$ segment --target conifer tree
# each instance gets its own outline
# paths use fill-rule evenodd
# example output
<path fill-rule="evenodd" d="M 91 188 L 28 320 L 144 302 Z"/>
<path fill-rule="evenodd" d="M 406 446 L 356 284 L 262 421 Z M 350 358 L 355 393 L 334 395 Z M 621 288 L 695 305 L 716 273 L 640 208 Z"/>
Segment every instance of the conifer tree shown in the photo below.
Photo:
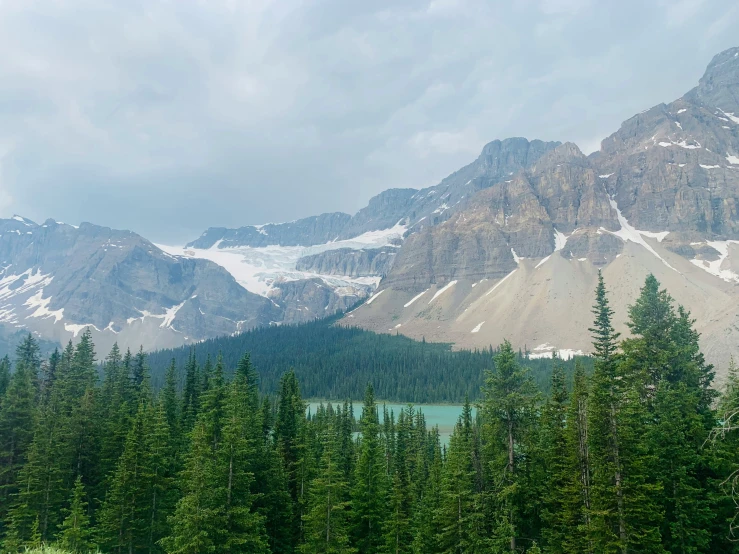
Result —
<path fill-rule="evenodd" d="M 395 446 L 392 458 L 392 470 L 388 496 L 388 507 L 384 524 L 385 536 L 385 550 L 391 554 L 399 554 L 410 552 L 413 539 L 412 516 L 413 501 L 408 463 L 409 447 L 412 427 L 412 423 L 407 414 L 406 410 L 401 410 L 398 421 L 395 439 Z"/>
<path fill-rule="evenodd" d="M 567 406 L 568 396 L 563 368 L 555 357 L 552 373 L 551 394 L 546 403 L 542 417 L 542 460 L 546 475 L 546 484 L 543 500 L 544 507 L 542 515 L 545 524 L 542 532 L 547 551 L 552 553 L 563 554 L 570 552 L 566 545 L 568 538 L 576 531 L 566 509 L 573 469 L 570 464 L 569 450 L 570 446 L 567 440 Z"/>
<path fill-rule="evenodd" d="M 528 445 L 526 441 L 533 422 L 538 393 L 527 369 L 519 365 L 510 342 L 504 341 L 495 360 L 495 369 L 487 372 L 482 404 L 483 414 L 486 424 L 486 440 L 487 444 L 490 476 L 488 481 L 495 484 L 493 502 L 506 513 L 498 517 L 498 527 L 511 533 L 508 539 L 510 550 L 515 552 L 519 512 L 521 508 L 519 499 L 520 491 L 519 483 L 522 477 L 517 471 L 519 463 L 526 454 Z"/>
<path fill-rule="evenodd" d="M 367 385 L 360 421 L 360 435 L 352 496 L 353 540 L 360 554 L 368 554 L 379 550 L 383 541 L 383 531 L 382 526 L 386 504 L 387 484 L 383 461 L 384 455 L 380 438 L 380 427 L 377 408 L 372 385 Z"/>
<path fill-rule="evenodd" d="M 37 389 L 37 374 L 40 364 L 37 343 L 30 333 L 17 348 L 15 369 L 4 395 L 0 401 L 0 521 L 5 521 L 12 496 L 17 492 L 17 482 L 18 474 L 26 460 L 27 453 L 33 437 L 33 424 L 36 411 Z"/>
<path fill-rule="evenodd" d="M 11 366 L 9 357 L 6 354 L 0 361 L 0 401 L 1 401 L 9 385 L 10 379 L 10 366 Z"/>
<path fill-rule="evenodd" d="M 322 438 L 323 452 L 318 467 L 316 476 L 310 484 L 308 507 L 304 516 L 305 538 L 299 550 L 306 554 L 348 554 L 354 551 L 349 542 L 349 529 L 347 508 L 349 493 L 348 485 L 345 480 L 340 449 L 340 434 L 336 426 L 337 421 L 331 421 L 327 427 Z"/>
<path fill-rule="evenodd" d="M 569 526 L 569 533 L 563 540 L 563 549 L 574 554 L 589 554 L 593 553 L 591 521 L 592 514 L 591 497 L 592 493 L 591 488 L 592 474 L 589 445 L 588 420 L 588 401 L 589 393 L 587 379 L 582 364 L 578 361 L 575 367 L 573 389 L 567 417 L 566 441 L 567 447 L 567 460 L 569 473 L 565 487 L 564 507 L 565 519 Z"/>
<path fill-rule="evenodd" d="M 182 407 L 180 411 L 182 420 L 180 427 L 183 433 L 187 433 L 192 429 L 199 410 L 202 385 L 202 380 L 196 359 L 193 350 L 191 350 L 185 368 L 185 380 L 182 398 Z"/>
<path fill-rule="evenodd" d="M 615 332 L 612 323 L 613 311 L 610 307 L 602 275 L 599 271 L 596 292 L 596 302 L 592 310 L 595 317 L 593 327 L 589 329 L 593 338 L 593 355 L 595 363 L 589 407 L 590 451 L 592 455 L 592 519 L 595 551 L 607 553 L 623 551 L 627 538 L 623 494 L 623 476 L 620 422 L 624 383 L 617 351 L 619 334 Z"/>
<path fill-rule="evenodd" d="M 212 493 L 222 507 L 222 530 L 219 534 L 218 552 L 245 552 L 259 554 L 268 552 L 268 543 L 263 516 L 251 508 L 253 500 L 251 490 L 255 475 L 247 470 L 254 465 L 254 461 L 259 452 L 258 446 L 261 432 L 251 396 L 256 391 L 250 390 L 252 375 L 248 372 L 239 372 L 229 387 L 225 408 L 225 416 L 222 440 L 214 470 L 215 481 Z"/>
<path fill-rule="evenodd" d="M 60 547 L 72 553 L 78 553 L 83 554 L 88 552 L 93 549 L 92 536 L 89 519 L 87 515 L 87 503 L 85 499 L 85 492 L 81 477 L 77 477 L 72 492 L 69 508 L 65 510 L 66 516 L 62 524 L 58 539 Z"/>
<path fill-rule="evenodd" d="M 431 552 L 439 552 L 438 534 L 440 529 L 439 509 L 442 504 L 442 494 L 443 464 L 441 444 L 437 425 L 431 432 L 431 439 L 432 449 L 430 454 L 428 478 L 416 511 L 415 534 L 412 548 L 413 554 L 423 554 Z"/>
<path fill-rule="evenodd" d="M 147 453 L 147 406 L 142 401 L 127 437 L 123 452 L 119 460 L 101 511 L 98 531 L 100 544 L 108 551 L 119 553 L 136 551 L 147 547 L 147 522 L 148 494 L 145 472 Z"/>
<path fill-rule="evenodd" d="M 489 550 L 482 534 L 481 518 L 482 514 L 478 494 L 475 489 L 475 470 L 472 457 L 472 426 L 470 406 L 468 400 L 450 438 L 449 448 L 442 476 L 442 488 L 437 520 L 439 525 L 437 538 L 439 551 L 445 554 L 472 554 Z"/>

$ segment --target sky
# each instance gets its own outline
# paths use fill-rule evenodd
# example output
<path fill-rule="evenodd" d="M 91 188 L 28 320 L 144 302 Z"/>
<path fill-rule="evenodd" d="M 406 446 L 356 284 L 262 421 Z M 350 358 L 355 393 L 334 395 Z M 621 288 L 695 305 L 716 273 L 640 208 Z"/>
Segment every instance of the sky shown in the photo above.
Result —
<path fill-rule="evenodd" d="M 512 136 L 574 142 L 588 154 L 627 118 L 658 103 L 672 101 L 694 87 L 714 54 L 739 44 L 739 3 L 734 0 L 374 0 L 366 3 L 343 0 L 0 0 L 0 216 L 19 214 L 41 222 L 48 218 L 75 224 L 84 221 L 135 231 L 156 242 L 178 244 L 194 239 L 210 226 L 230 227 L 284 221 L 332 211 L 356 212 L 374 195 L 390 187 L 428 187 L 475 158 L 487 142 Z"/>

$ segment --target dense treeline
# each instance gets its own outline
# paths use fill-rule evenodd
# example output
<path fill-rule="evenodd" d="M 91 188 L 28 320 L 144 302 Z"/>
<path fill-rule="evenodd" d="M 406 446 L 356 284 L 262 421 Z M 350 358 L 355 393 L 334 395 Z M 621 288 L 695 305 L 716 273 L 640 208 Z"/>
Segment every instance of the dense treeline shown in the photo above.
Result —
<path fill-rule="evenodd" d="M 334 325 L 336 318 L 328 318 L 311 323 L 260 328 L 237 335 L 208 340 L 194 346 L 156 352 L 149 355 L 155 389 L 164 382 L 164 370 L 174 357 L 179 368 L 184 366 L 192 354 L 200 367 L 221 355 L 226 368 L 234 368 L 245 351 L 249 352 L 253 363 L 259 373 L 261 392 L 268 393 L 277 389 L 282 374 L 293 368 L 298 378 L 305 398 L 362 399 L 367 382 L 373 383 L 377 397 L 389 401 L 421 403 L 462 402 L 467 395 L 474 401 L 479 397 L 485 370 L 490 369 L 495 349 L 453 351 L 450 345 L 413 340 L 399 335 L 379 334 L 357 328 Z M 542 359 L 528 359 L 524 348 L 519 360 L 531 369 L 532 378 L 544 392 L 548 392 L 551 361 Z M 563 363 L 569 378 L 574 372 L 574 360 Z M 592 360 L 584 359 L 587 371 L 592 371 Z"/>
<path fill-rule="evenodd" d="M 0 366 L 0 537 L 4 553 L 54 543 L 71 552 L 156 553 L 382 553 L 391 554 L 563 553 L 739 553 L 732 531 L 736 513 L 731 486 L 737 482 L 739 434 L 734 421 L 739 410 L 739 375 L 733 366 L 722 395 L 712 390 L 713 368 L 704 361 L 690 317 L 650 275 L 629 314 L 632 337 L 618 341 L 602 279 L 597 290 L 592 329 L 596 364 L 590 377 L 578 363 L 570 389 L 560 360 L 551 361 L 550 394 L 544 397 L 508 342 L 500 346 L 492 369 L 486 372 L 476 416 L 467 401 L 447 447 L 442 447 L 437 428 L 427 429 L 423 413 L 410 406 L 396 415 L 381 412 L 372 386 L 367 384 L 362 411 L 357 423 L 350 403 L 323 406 L 308 418 L 298 377 L 291 371 L 282 376 L 274 399 L 261 394 L 249 355 L 242 355 L 230 373 L 223 357 L 200 366 L 192 356 L 187 361 L 183 390 L 178 390 L 175 360 L 168 367 L 162 388 L 154 395 L 145 354 L 121 354 L 115 347 L 105 359 L 102 383 L 97 380 L 93 347 L 89 334 L 42 363 L 31 335 L 18 348 L 13 374 L 7 359 Z"/>

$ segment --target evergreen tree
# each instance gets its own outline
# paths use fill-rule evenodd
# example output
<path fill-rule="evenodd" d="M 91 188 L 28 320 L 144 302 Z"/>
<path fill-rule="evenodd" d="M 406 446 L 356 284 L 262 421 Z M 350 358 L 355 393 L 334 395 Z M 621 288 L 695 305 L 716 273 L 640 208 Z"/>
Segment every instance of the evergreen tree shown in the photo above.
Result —
<path fill-rule="evenodd" d="M 352 493 L 353 542 L 361 554 L 370 554 L 379 550 L 383 541 L 383 531 L 382 526 L 386 504 L 387 485 L 383 462 L 384 454 L 380 440 L 380 427 L 377 407 L 372 386 L 368 385 L 365 394 L 361 418 L 359 422 L 360 434 L 354 482 Z"/>
<path fill-rule="evenodd" d="M 11 366 L 9 357 L 6 354 L 0 361 L 0 401 L 4 396 L 10 382 L 10 366 Z"/>
<path fill-rule="evenodd" d="M 466 402 L 463 412 L 451 436 L 448 453 L 442 476 L 442 488 L 437 520 L 439 525 L 437 538 L 439 551 L 445 554 L 473 554 L 479 552 L 487 552 L 488 548 L 483 537 L 481 504 L 475 489 L 475 470 L 472 457 L 472 423 L 469 402 Z"/>
<path fill-rule="evenodd" d="M 593 327 L 589 329 L 592 335 L 595 363 L 589 407 L 590 451 L 592 455 L 592 519 L 595 552 L 611 553 L 620 552 L 625 548 L 627 538 L 623 494 L 623 477 L 620 418 L 623 401 L 623 376 L 620 370 L 617 341 L 619 336 L 612 326 L 613 311 L 609 304 L 602 275 L 599 271 L 596 293 L 596 302 L 592 310 L 595 317 Z"/>
<path fill-rule="evenodd" d="M 588 422 L 588 401 L 589 393 L 587 379 L 582 365 L 578 363 L 575 371 L 573 389 L 567 417 L 566 443 L 567 447 L 567 468 L 569 472 L 566 478 L 563 510 L 565 520 L 569 526 L 569 533 L 562 539 L 563 551 L 575 554 L 591 554 L 593 550 L 593 539 L 591 525 L 592 508 L 591 503 L 591 490 L 592 472 L 589 445 Z"/>
<path fill-rule="evenodd" d="M 148 409 L 142 401 L 127 437 L 122 455 L 119 460 L 101 511 L 98 531 L 100 544 L 108 551 L 117 553 L 138 551 L 146 548 L 148 539 L 147 526 L 148 490 L 145 473 L 147 453 L 147 424 Z"/>
<path fill-rule="evenodd" d="M 520 501 L 522 476 L 517 472 L 519 464 L 526 455 L 528 446 L 526 441 L 533 422 L 538 395 L 536 388 L 529 375 L 528 370 L 518 364 L 510 342 L 505 341 L 501 346 L 498 354 L 495 359 L 495 368 L 487 373 L 482 406 L 486 427 L 486 437 L 490 475 L 487 481 L 496 485 L 493 491 L 493 504 L 505 512 L 496 517 L 500 529 L 505 529 L 511 533 L 508 539 L 510 550 L 515 552 L 517 528 L 520 526 L 519 513 L 522 507 Z"/>
<path fill-rule="evenodd" d="M 355 551 L 350 547 L 347 516 L 348 496 L 348 485 L 345 480 L 341 462 L 342 458 L 340 450 L 340 435 L 334 422 L 330 422 L 322 438 L 323 450 L 316 477 L 310 484 L 308 508 L 304 516 L 305 539 L 299 550 L 306 554 L 347 554 Z"/>
<path fill-rule="evenodd" d="M 78 477 L 75 482 L 71 497 L 69 508 L 65 510 L 66 516 L 62 524 L 58 538 L 59 546 L 64 549 L 72 553 L 86 553 L 93 549 L 92 536 L 89 519 L 87 515 L 87 503 L 85 499 L 85 491 L 80 477 Z"/>
<path fill-rule="evenodd" d="M 542 515 L 544 522 L 543 537 L 547 552 L 562 554 L 570 552 L 567 545 L 568 539 L 576 529 L 567 511 L 567 501 L 571 491 L 572 469 L 571 462 L 567 431 L 567 406 L 568 396 L 563 369 L 555 358 L 552 374 L 552 391 L 544 409 L 542 420 L 542 459 L 546 474 L 546 487 L 544 493 L 544 509 Z"/>
<path fill-rule="evenodd" d="M 17 492 L 17 482 L 18 474 L 26 460 L 27 453 L 33 437 L 33 424 L 36 411 L 37 389 L 36 385 L 39 366 L 38 345 L 30 333 L 17 348 L 15 371 L 12 375 L 5 394 L 0 401 L 0 521 L 5 521 L 12 496 Z"/>
<path fill-rule="evenodd" d="M 413 540 L 412 516 L 413 500 L 408 463 L 409 445 L 411 434 L 412 419 L 408 417 L 406 410 L 402 410 L 398 419 L 392 463 L 392 470 L 388 496 L 388 507 L 384 524 L 385 536 L 385 550 L 391 554 L 398 554 L 410 552 Z"/>

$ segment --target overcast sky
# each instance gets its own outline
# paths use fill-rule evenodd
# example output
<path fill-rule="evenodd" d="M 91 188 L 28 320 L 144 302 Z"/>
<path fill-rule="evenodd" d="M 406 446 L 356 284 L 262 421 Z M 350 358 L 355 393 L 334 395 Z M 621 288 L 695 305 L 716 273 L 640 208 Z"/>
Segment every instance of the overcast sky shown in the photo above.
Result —
<path fill-rule="evenodd" d="M 573 142 L 589 153 L 627 117 L 658 103 L 673 100 L 693 88 L 714 53 L 739 44 L 739 3 L 735 0 L 420 0 L 416 1 L 172 0 L 0 0 L 0 216 L 18 213 L 39 221 L 50 218 L 71 223 L 85 221 L 134 230 L 157 242 L 180 243 L 197 237 L 205 228 L 290 220 L 329 211 L 356 212 L 372 196 L 389 187 L 427 187 L 475 158 L 486 141 L 513 136 Z"/>

